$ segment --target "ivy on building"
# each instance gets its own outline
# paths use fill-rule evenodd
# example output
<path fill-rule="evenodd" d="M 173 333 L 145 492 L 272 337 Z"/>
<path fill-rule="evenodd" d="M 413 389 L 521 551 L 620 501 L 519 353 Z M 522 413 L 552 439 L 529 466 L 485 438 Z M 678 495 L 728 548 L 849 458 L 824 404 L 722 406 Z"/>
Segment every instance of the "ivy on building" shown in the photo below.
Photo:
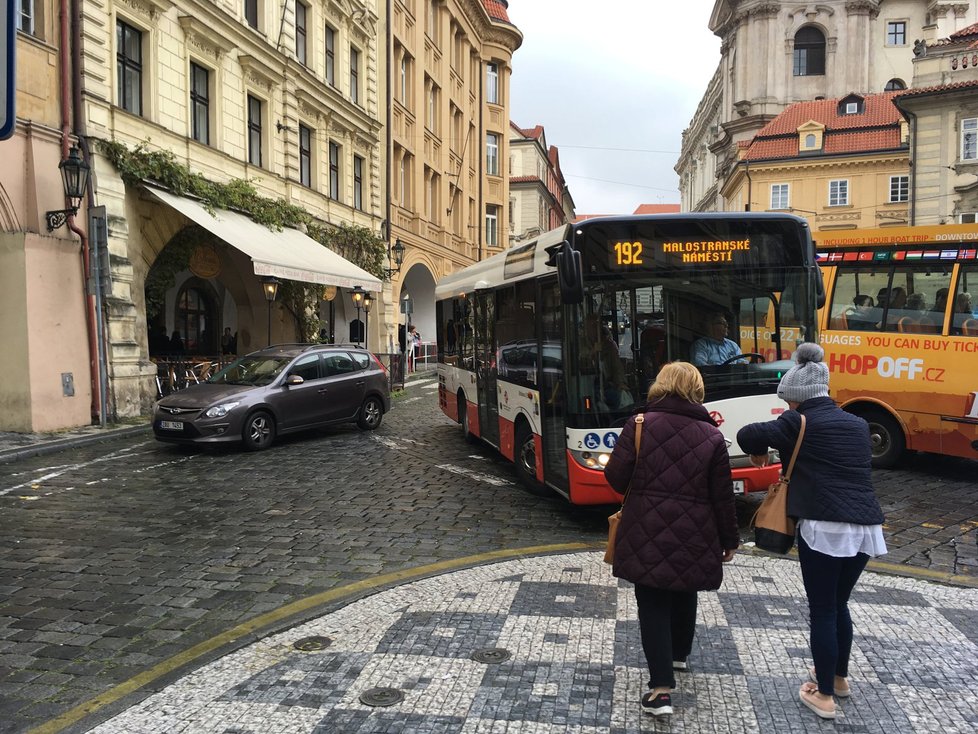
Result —
<path fill-rule="evenodd" d="M 386 242 L 365 227 L 342 223 L 326 223 L 313 217 L 308 211 L 282 198 L 274 199 L 261 195 L 249 180 L 233 179 L 225 183 L 212 182 L 178 161 L 172 151 L 150 150 L 145 143 L 131 149 L 119 141 L 97 140 L 97 149 L 116 167 L 126 185 L 135 186 L 150 182 L 163 186 L 176 195 L 197 197 L 209 211 L 224 209 L 244 213 L 256 222 L 276 231 L 288 227 L 302 230 L 311 238 L 380 279 L 385 279 Z M 170 241 L 154 265 L 152 282 L 147 282 L 147 309 L 162 307 L 164 292 L 174 284 L 176 274 L 187 268 L 194 242 L 200 243 L 203 233 L 198 227 L 188 227 Z M 279 299 L 295 318 L 298 331 L 306 339 L 313 340 L 319 329 L 318 306 L 323 290 L 322 286 L 287 279 L 279 287 Z"/>

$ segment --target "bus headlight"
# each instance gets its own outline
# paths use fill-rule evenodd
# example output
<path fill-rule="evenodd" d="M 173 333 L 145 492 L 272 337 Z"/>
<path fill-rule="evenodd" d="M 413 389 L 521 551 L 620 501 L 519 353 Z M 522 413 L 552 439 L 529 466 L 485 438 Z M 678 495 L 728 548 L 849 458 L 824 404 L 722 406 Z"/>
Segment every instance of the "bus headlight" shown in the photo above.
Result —
<path fill-rule="evenodd" d="M 603 471 L 610 459 L 610 453 L 599 452 L 579 451 L 571 450 L 570 452 L 577 463 L 586 468 L 594 470 Z"/>

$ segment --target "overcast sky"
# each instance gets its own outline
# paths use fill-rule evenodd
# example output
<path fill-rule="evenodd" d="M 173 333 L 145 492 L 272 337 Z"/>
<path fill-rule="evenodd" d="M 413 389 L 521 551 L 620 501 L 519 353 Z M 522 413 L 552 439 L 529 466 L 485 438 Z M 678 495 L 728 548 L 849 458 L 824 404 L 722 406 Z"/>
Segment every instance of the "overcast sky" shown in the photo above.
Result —
<path fill-rule="evenodd" d="M 547 144 L 558 146 L 561 166 L 578 214 L 629 214 L 641 203 L 679 203 L 678 178 L 673 169 L 678 159 L 682 131 L 688 126 L 719 60 L 720 40 L 709 31 L 708 22 L 715 0 L 509 0 L 509 17 L 524 35 L 523 46 L 514 54 L 511 99 L 511 118 L 521 128 L 544 125 Z"/>

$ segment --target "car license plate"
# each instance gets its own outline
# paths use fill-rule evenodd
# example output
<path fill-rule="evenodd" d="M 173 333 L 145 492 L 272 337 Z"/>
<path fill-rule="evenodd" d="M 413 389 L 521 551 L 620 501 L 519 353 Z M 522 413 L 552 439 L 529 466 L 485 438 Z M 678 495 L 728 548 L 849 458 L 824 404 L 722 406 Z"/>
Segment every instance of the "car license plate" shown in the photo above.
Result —
<path fill-rule="evenodd" d="M 733 486 L 734 494 L 745 494 L 745 485 L 744 480 L 733 480 Z"/>
<path fill-rule="evenodd" d="M 168 430 L 174 430 L 183 431 L 183 423 L 179 421 L 171 421 L 161 420 L 159 425 L 161 429 Z"/>

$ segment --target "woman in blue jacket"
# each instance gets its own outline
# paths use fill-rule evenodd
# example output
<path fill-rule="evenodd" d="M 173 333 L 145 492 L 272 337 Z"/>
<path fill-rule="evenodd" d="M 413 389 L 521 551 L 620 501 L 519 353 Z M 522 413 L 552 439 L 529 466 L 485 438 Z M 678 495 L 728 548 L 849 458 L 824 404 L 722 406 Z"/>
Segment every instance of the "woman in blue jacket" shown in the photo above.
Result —
<path fill-rule="evenodd" d="M 823 360 L 825 351 L 815 343 L 801 344 L 794 355 L 797 364 L 783 376 L 777 393 L 790 407 L 777 420 L 747 425 L 738 432 L 737 441 L 756 466 L 767 464 L 769 448 L 775 448 L 783 458 L 791 456 L 800 430 L 802 414 L 806 420 L 805 432 L 792 475 L 788 497 L 788 514 L 798 520 L 798 552 L 810 615 L 810 641 L 814 665 L 799 692 L 800 701 L 822 719 L 836 718 L 834 696 L 849 697 L 848 668 L 852 642 L 852 624 L 848 603 L 851 591 L 870 558 L 887 552 L 882 531 L 883 514 L 871 483 L 871 444 L 867 421 L 841 410 L 828 395 L 829 370 Z"/>

